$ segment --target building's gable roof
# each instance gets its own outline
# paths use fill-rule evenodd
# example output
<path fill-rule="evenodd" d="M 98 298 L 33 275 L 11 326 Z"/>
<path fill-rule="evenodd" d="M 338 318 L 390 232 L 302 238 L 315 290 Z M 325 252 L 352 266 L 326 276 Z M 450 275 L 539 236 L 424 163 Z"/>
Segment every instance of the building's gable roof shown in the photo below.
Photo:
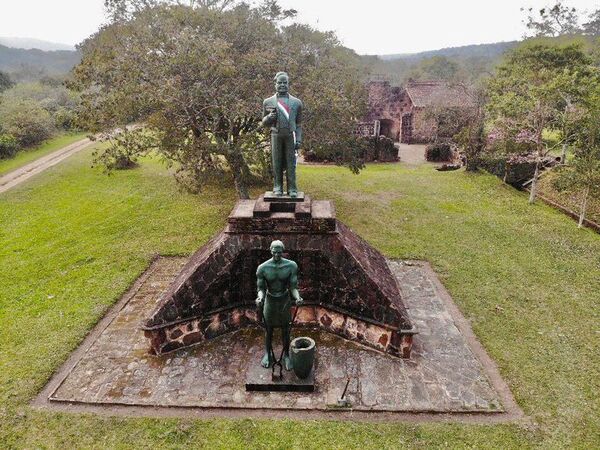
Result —
<path fill-rule="evenodd" d="M 475 105 L 474 99 L 465 86 L 461 84 L 456 84 L 440 81 L 418 81 L 420 82 L 411 81 L 406 85 L 405 89 L 412 102 L 415 107 L 427 107 L 431 106 L 446 107 L 471 107 Z"/>

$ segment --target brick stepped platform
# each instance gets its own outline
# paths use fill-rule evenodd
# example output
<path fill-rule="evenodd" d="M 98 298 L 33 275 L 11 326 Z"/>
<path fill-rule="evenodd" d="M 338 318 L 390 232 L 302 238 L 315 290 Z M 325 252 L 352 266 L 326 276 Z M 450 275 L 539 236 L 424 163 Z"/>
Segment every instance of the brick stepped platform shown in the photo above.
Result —
<path fill-rule="evenodd" d="M 333 204 L 329 201 L 316 201 L 300 192 L 298 198 L 274 197 L 268 193 L 255 200 L 243 200 L 237 203 L 224 230 L 194 254 L 172 284 L 161 296 L 157 306 L 142 327 L 154 353 L 161 354 L 204 341 L 244 327 L 260 325 L 254 302 L 256 289 L 255 273 L 259 264 L 270 257 L 269 244 L 276 239 L 283 241 L 286 247 L 285 257 L 295 260 L 299 267 L 300 290 L 305 302 L 298 312 L 295 326 L 316 327 L 395 356 L 409 358 L 415 331 L 406 312 L 399 289 L 384 257 L 336 218 Z"/>

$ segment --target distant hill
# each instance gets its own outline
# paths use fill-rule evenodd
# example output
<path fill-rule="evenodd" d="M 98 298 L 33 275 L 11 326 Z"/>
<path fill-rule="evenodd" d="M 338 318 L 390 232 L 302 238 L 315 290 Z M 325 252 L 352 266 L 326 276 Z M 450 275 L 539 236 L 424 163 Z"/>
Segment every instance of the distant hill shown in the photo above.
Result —
<path fill-rule="evenodd" d="M 81 56 L 77 51 L 65 49 L 47 51 L 34 48 L 27 49 L 21 48 L 11 48 L 15 46 L 45 46 L 49 48 L 56 46 L 69 47 L 62 44 L 55 44 L 48 42 L 25 38 L 0 38 L 0 71 L 15 74 L 17 79 L 29 79 L 45 75 L 60 75 L 68 73 L 80 60 Z M 447 48 L 411 54 L 392 54 L 376 56 L 363 56 L 366 65 L 371 67 L 377 73 L 386 75 L 394 81 L 400 81 L 412 67 L 422 60 L 436 56 L 444 56 L 454 60 L 482 60 L 487 64 L 497 61 L 503 53 L 517 45 L 517 41 L 488 44 L 484 44 Z M 12 40 L 11 45 L 3 44 L 7 40 Z"/>
<path fill-rule="evenodd" d="M 401 85 L 411 78 L 418 79 L 424 75 L 419 72 L 419 67 L 423 61 L 433 57 L 444 57 L 458 65 L 459 69 L 458 75 L 463 81 L 474 82 L 493 71 L 505 53 L 518 45 L 520 41 L 512 41 L 487 44 L 482 44 L 454 47 L 409 54 L 365 55 L 361 57 L 366 70 L 369 74 L 367 79 L 385 79 L 396 85 Z"/>
<path fill-rule="evenodd" d="M 4 37 L 0 36 L 0 44 L 10 48 L 27 49 L 37 49 L 45 51 L 57 51 L 59 50 L 74 51 L 75 47 L 71 45 L 51 42 L 32 38 L 12 37 Z"/>
<path fill-rule="evenodd" d="M 508 50 L 515 47 L 520 41 L 511 41 L 507 42 L 503 42 L 487 44 L 480 44 L 446 48 L 410 54 L 397 54 L 381 55 L 378 57 L 385 61 L 402 60 L 409 62 L 414 62 L 435 56 L 443 56 L 454 59 L 484 58 L 495 59 L 499 57 Z"/>
<path fill-rule="evenodd" d="M 31 76 L 36 73 L 51 75 L 60 75 L 69 72 L 75 65 L 79 63 L 81 57 L 79 52 L 67 50 L 48 51 L 44 51 L 37 49 L 27 49 L 10 48 L 0 44 L 0 71 L 17 74 L 26 72 Z"/>

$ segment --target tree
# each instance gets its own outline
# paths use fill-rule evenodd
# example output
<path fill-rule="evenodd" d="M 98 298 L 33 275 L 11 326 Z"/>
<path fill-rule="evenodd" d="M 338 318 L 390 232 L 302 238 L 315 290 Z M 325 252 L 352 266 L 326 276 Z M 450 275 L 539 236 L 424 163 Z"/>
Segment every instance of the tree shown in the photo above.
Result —
<path fill-rule="evenodd" d="M 582 227 L 584 222 L 588 203 L 590 197 L 600 195 L 600 84 L 596 84 L 589 92 L 584 102 L 585 111 L 580 117 L 576 124 L 574 157 L 569 166 L 562 169 L 558 181 L 558 187 L 572 189 L 578 194 L 581 200 L 578 227 Z"/>
<path fill-rule="evenodd" d="M 585 22 L 582 27 L 584 34 L 594 36 L 600 36 L 600 8 L 588 15 L 588 22 Z"/>
<path fill-rule="evenodd" d="M 579 33 L 581 30 L 578 24 L 578 14 L 576 8 L 566 6 L 558 0 L 554 5 L 545 7 L 538 10 L 536 15 L 532 7 L 527 9 L 528 16 L 524 22 L 534 37 L 548 36 L 553 37 L 562 35 Z M 522 12 L 525 9 L 521 8 Z"/>
<path fill-rule="evenodd" d="M 459 71 L 459 65 L 453 61 L 444 56 L 433 56 L 433 57 L 422 60 L 418 65 L 409 72 L 408 78 L 427 80 L 444 80 L 449 81 L 454 79 L 457 75 Z"/>
<path fill-rule="evenodd" d="M 466 171 L 473 171 L 477 169 L 477 159 L 484 150 L 486 145 L 486 134 L 485 130 L 487 93 L 481 86 L 471 90 L 474 108 L 465 108 L 460 111 L 461 116 L 456 122 L 463 123 L 462 127 L 458 133 L 454 135 L 453 139 L 463 152 L 466 159 Z"/>
<path fill-rule="evenodd" d="M 290 72 L 292 89 L 307 105 L 305 127 L 309 130 L 305 144 L 314 146 L 316 142 L 332 145 L 334 130 L 341 136 L 351 134 L 353 121 L 362 111 L 353 100 L 361 91 L 360 72 L 350 63 L 358 57 L 343 48 L 332 33 L 320 33 L 301 25 L 282 26 L 282 20 L 293 17 L 293 11 L 281 9 L 275 1 L 269 0 L 255 7 L 243 3 L 219 2 L 193 2 L 192 6 L 157 0 L 111 0 L 109 14 L 111 22 L 81 45 L 82 61 L 76 68 L 72 85 L 83 93 L 80 123 L 92 131 L 103 132 L 139 120 L 156 140 L 152 145 L 172 164 L 177 166 L 176 178 L 187 187 L 195 191 L 215 175 L 231 174 L 239 197 L 248 198 L 248 185 L 269 178 L 270 161 L 266 131 L 260 125 L 262 99 L 273 91 L 273 75 L 282 69 Z M 330 126 L 334 117 L 338 128 Z"/>
<path fill-rule="evenodd" d="M 338 163 L 347 165 L 355 174 L 364 166 L 364 145 L 358 140 L 354 133 L 357 121 L 366 113 L 367 94 L 363 82 L 363 73 L 359 66 L 360 61 L 354 52 L 341 46 L 334 33 L 320 32 L 302 25 L 294 24 L 283 29 L 284 46 L 281 58 L 287 58 L 286 66 L 292 77 L 293 86 L 299 94 L 305 106 L 304 127 L 307 131 L 304 137 L 303 147 L 321 155 L 331 155 L 331 159 Z"/>
<path fill-rule="evenodd" d="M 0 93 L 1 93 L 6 90 L 11 88 L 14 84 L 9 75 L 1 71 L 0 72 Z"/>
<path fill-rule="evenodd" d="M 535 149 L 534 154 L 536 161 L 535 171 L 531 186 L 530 204 L 535 200 L 541 161 L 551 148 L 543 138 L 545 129 L 560 128 L 561 113 L 565 110 L 565 98 L 569 98 L 571 103 L 577 103 L 582 97 L 585 90 L 585 80 L 596 75 L 589 58 L 578 44 L 563 46 L 550 46 L 535 43 L 518 48 L 509 54 L 506 61 L 498 69 L 497 75 L 490 80 L 489 85 L 490 100 L 488 110 L 492 119 L 494 128 L 500 130 L 505 137 L 512 140 L 531 143 Z"/>

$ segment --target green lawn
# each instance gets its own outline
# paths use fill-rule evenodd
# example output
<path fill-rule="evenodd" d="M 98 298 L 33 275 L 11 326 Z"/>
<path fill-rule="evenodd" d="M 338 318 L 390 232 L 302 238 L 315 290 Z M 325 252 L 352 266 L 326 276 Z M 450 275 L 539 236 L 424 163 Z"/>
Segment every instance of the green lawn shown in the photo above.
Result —
<path fill-rule="evenodd" d="M 117 418 L 35 411 L 27 405 L 98 320 L 148 265 L 154 254 L 190 254 L 220 229 L 236 199 L 233 190 L 213 187 L 197 197 L 180 192 L 168 172 L 156 161 L 143 161 L 140 168 L 107 176 L 92 168 L 89 148 L 18 188 L 0 195 L 0 384 L 0 442 L 6 447 L 99 447 L 314 448 L 566 448 L 593 448 L 600 443 L 600 236 L 588 230 L 578 230 L 571 219 L 542 204 L 529 206 L 525 195 L 505 185 L 494 176 L 435 171 L 428 165 L 411 169 L 399 164 L 369 166 L 359 177 L 339 167 L 300 166 L 300 186 L 314 197 L 334 199 L 339 218 L 390 257 L 428 259 L 434 266 L 490 355 L 495 359 L 521 407 L 531 418 L 531 423 L 492 425 L 444 424 L 376 424 L 280 420 L 183 420 Z"/>
<path fill-rule="evenodd" d="M 21 150 L 13 158 L 7 159 L 0 159 L 0 176 L 25 165 L 50 153 L 86 137 L 87 133 L 65 133 L 48 140 L 38 146 Z"/>

